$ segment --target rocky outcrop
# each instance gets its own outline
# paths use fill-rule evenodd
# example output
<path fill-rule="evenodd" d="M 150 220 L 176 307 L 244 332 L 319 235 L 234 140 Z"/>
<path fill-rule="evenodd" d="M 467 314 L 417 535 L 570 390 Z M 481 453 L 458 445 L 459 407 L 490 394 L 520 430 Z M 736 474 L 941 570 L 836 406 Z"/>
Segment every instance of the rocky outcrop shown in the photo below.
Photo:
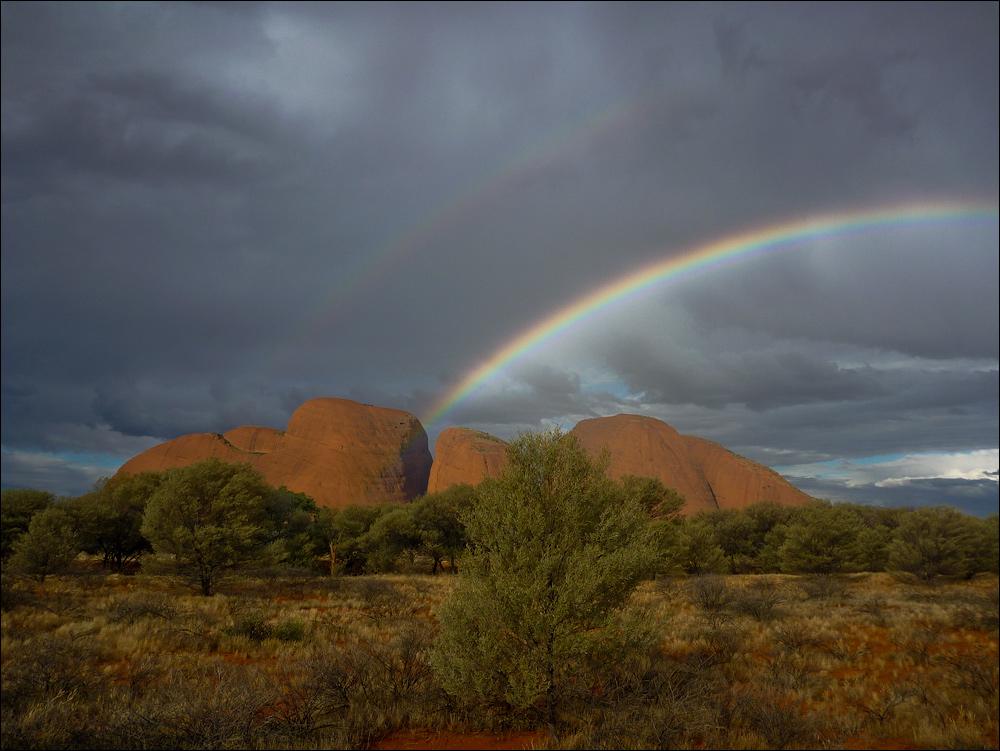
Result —
<path fill-rule="evenodd" d="M 769 500 L 785 505 L 798 505 L 812 499 L 771 469 L 741 457 L 714 443 L 694 436 L 682 435 L 665 423 L 654 418 L 634 415 L 617 416 L 584 420 L 570 431 L 589 452 L 596 455 L 605 446 L 611 453 L 610 475 L 615 478 L 631 475 L 655 477 L 684 495 L 687 501 L 683 514 L 690 515 L 700 510 L 742 508 L 758 501 Z"/>
<path fill-rule="evenodd" d="M 485 477 L 498 475 L 507 465 L 506 442 L 487 433 L 467 428 L 451 427 L 442 431 L 435 443 L 434 460 L 431 470 L 427 489 L 429 493 L 439 492 L 453 485 L 464 483 L 475 486 Z"/>
<path fill-rule="evenodd" d="M 190 434 L 156 446 L 124 463 L 118 474 L 134 474 L 189 465 L 212 457 L 229 462 L 247 462 L 259 470 L 272 485 L 307 494 L 319 504 L 336 510 L 352 503 L 406 502 L 426 492 L 439 492 L 462 482 L 475 486 L 485 477 L 496 476 L 507 466 L 506 441 L 480 431 L 458 427 L 446 428 L 436 440 L 433 464 L 426 432 L 416 417 L 406 411 L 370 406 L 343 399 L 311 399 L 294 412 L 285 431 L 244 425 L 222 434 Z M 811 499 L 771 469 L 739 456 L 710 441 L 681 433 L 658 419 L 634 415 L 621 415 L 580 421 L 570 432 L 595 456 L 605 446 L 611 453 L 610 475 L 615 478 L 631 475 L 656 477 L 685 496 L 687 516 L 701 510 L 740 508 L 765 499 L 792 506 Z"/>
<path fill-rule="evenodd" d="M 294 412 L 285 431 L 249 426 L 238 427 L 224 434 L 196 434 L 184 436 L 154 447 L 126 462 L 118 474 L 130 474 L 192 464 L 213 457 L 229 462 L 247 462 L 260 471 L 270 484 L 310 495 L 318 505 L 338 509 L 352 503 L 406 502 L 425 492 L 432 463 L 426 432 L 416 417 L 405 411 L 371 406 L 344 399 L 325 398 L 308 401 Z"/>

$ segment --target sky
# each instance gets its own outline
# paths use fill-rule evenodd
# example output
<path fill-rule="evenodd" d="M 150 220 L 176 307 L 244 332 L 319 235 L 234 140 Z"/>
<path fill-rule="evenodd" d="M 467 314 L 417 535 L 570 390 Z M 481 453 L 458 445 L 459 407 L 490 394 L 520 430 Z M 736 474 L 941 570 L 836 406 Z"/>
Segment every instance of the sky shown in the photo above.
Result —
<path fill-rule="evenodd" d="M 998 3 L 981 3 L 96 3 L 2 3 L 2 485 L 78 496 L 144 449 L 182 435 L 254 425 L 283 429 L 293 411 L 311 397 L 337 397 L 409 411 L 421 419 L 430 441 L 454 424 L 502 437 L 625 412 L 650 416 L 774 468 L 813 497 L 889 506 L 948 504 L 980 516 L 998 512 L 998 392 L 1000 388 Z M 710 262 L 673 266 L 700 253 Z"/>

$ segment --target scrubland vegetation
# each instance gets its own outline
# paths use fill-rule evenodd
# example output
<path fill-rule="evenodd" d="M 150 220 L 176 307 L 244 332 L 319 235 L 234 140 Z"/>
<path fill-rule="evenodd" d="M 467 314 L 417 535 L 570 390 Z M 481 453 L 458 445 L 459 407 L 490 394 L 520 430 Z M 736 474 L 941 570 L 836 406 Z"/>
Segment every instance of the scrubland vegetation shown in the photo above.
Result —
<path fill-rule="evenodd" d="M 553 737 L 544 700 L 519 711 L 471 692 L 447 691 L 431 667 L 429 656 L 440 631 L 435 615 L 460 578 L 414 573 L 349 577 L 244 575 L 227 579 L 214 597 L 201 597 L 163 576 L 117 574 L 80 565 L 73 573 L 48 577 L 44 583 L 4 575 L 2 622 L 2 744 L 4 748 L 369 748 L 405 729 L 497 734 L 541 729 L 532 739 L 538 748 L 994 748 L 998 741 L 997 578 L 989 574 L 966 581 L 923 583 L 874 573 L 839 576 L 729 575 L 660 578 L 640 584 L 630 602 L 645 615 L 654 639 L 644 648 L 605 662 L 597 655 L 559 691 Z"/>
<path fill-rule="evenodd" d="M 998 748 L 998 518 L 977 519 L 950 509 L 889 509 L 821 503 L 791 509 L 764 502 L 747 509 L 679 516 L 683 500 L 653 479 L 606 480 L 602 461 L 591 459 L 557 431 L 512 442 L 510 471 L 474 489 L 463 485 L 404 506 L 322 510 L 303 495 L 269 487 L 249 466 L 213 463 L 110 481 L 79 499 L 58 499 L 35 490 L 3 493 L 2 688 L 2 748 L 394 748 L 413 730 L 433 735 L 478 733 L 543 748 Z"/>

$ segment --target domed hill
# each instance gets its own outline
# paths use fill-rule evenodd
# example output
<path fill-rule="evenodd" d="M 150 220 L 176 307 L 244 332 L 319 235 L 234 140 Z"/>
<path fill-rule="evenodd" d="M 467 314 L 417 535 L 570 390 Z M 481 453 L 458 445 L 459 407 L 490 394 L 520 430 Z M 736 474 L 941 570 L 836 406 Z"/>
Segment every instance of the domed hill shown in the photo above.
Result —
<path fill-rule="evenodd" d="M 427 491 L 431 493 L 442 491 L 453 485 L 464 483 L 475 486 L 486 476 L 497 476 L 507 465 L 506 442 L 489 434 L 468 428 L 450 427 L 441 432 L 435 443 L 434 461 L 431 468 Z"/>
<path fill-rule="evenodd" d="M 618 478 L 629 474 L 659 478 L 668 487 L 674 488 L 686 497 L 685 516 L 707 509 L 742 508 L 758 501 L 768 500 L 787 505 L 798 505 L 812 499 L 773 470 L 739 456 L 712 442 L 693 436 L 679 434 L 674 428 L 655 418 L 624 414 L 611 417 L 583 420 L 569 432 L 580 439 L 581 445 L 595 455 L 606 445 L 611 453 L 610 476 Z"/>
<path fill-rule="evenodd" d="M 131 459 L 120 468 L 118 474 L 130 474 L 192 464 L 213 457 L 229 462 L 247 462 L 259 470 L 274 487 L 284 486 L 312 497 L 318 505 L 338 509 L 352 503 L 406 502 L 425 492 L 432 462 L 426 432 L 417 418 L 406 411 L 371 406 L 344 399 L 322 398 L 307 401 L 293 413 L 285 431 L 249 426 L 238 427 L 224 434 L 191 434 L 156 446 Z"/>

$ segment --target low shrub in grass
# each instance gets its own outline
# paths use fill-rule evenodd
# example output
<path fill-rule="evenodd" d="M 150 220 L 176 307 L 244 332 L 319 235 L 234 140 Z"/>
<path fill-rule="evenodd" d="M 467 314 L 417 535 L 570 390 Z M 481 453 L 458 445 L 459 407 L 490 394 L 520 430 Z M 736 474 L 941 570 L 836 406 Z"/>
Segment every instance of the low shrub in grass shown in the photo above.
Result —
<path fill-rule="evenodd" d="M 297 620 L 286 621 L 275 624 L 271 624 L 259 617 L 250 616 L 239 620 L 231 626 L 226 626 L 221 629 L 222 633 L 229 636 L 241 637 L 258 642 L 270 639 L 286 642 L 299 642 L 303 640 L 305 635 L 305 623 Z"/>

